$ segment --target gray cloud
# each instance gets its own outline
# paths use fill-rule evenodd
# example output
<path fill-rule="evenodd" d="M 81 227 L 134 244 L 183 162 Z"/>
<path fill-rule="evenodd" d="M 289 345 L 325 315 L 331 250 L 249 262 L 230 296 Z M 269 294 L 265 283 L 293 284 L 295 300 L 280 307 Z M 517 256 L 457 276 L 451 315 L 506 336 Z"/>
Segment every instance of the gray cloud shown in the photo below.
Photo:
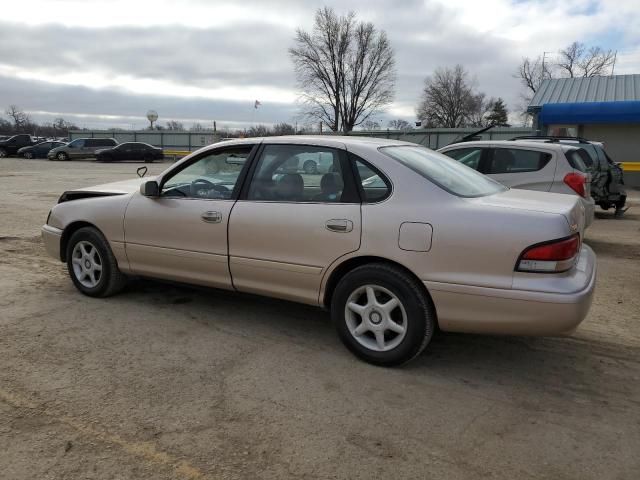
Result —
<path fill-rule="evenodd" d="M 520 60 L 518 50 L 497 32 L 482 33 L 459 22 L 455 11 L 433 1 L 409 0 L 394 4 L 386 0 L 351 0 L 346 7 L 343 1 L 244 0 L 242 8 L 249 12 L 281 12 L 282 24 L 271 21 L 237 20 L 219 27 L 198 28 L 181 25 L 139 26 L 104 26 L 100 28 L 67 27 L 57 23 L 32 26 L 21 23 L 0 22 L 0 65 L 42 72 L 42 81 L 24 81 L 0 76 L 0 106 L 16 103 L 29 110 L 97 115 L 143 116 L 147 108 L 157 108 L 164 119 L 177 118 L 218 119 L 232 121 L 251 121 L 251 109 L 244 102 L 177 97 L 169 91 L 164 95 L 140 95 L 121 91 L 54 85 L 56 74 L 93 72 L 109 79 L 124 75 L 139 78 L 163 79 L 176 85 L 212 89 L 228 86 L 243 88 L 274 87 L 294 92 L 296 85 L 287 49 L 291 46 L 296 23 L 307 30 L 312 26 L 314 10 L 325 5 L 333 6 L 340 14 L 352 9 L 362 19 L 372 21 L 377 27 L 386 31 L 395 50 L 398 75 L 395 106 L 411 112 L 418 101 L 425 77 L 439 66 L 464 65 L 477 82 L 477 88 L 490 96 L 502 96 L 512 109 L 519 105 L 521 88 L 513 74 Z M 291 121 L 295 114 L 296 106 L 263 102 L 264 106 L 259 112 L 259 121 Z M 191 0 L 190 4 L 211 5 L 208 0 Z M 99 14 L 86 5 L 89 16 Z M 189 2 L 183 2 L 178 8 L 189 9 Z M 138 22 L 143 25 L 146 19 L 140 18 Z"/>
<path fill-rule="evenodd" d="M 28 81 L 0 76 L 0 105 L 3 111 L 6 105 L 17 103 L 22 109 L 32 112 L 51 112 L 49 113 L 31 113 L 33 118 L 40 121 L 50 121 L 58 115 L 87 127 L 113 126 L 128 127 L 133 123 L 139 127 L 146 125 L 145 114 L 151 107 L 159 112 L 161 124 L 169 120 L 182 120 L 188 125 L 193 121 L 210 122 L 216 120 L 219 126 L 256 123 L 267 123 L 283 121 L 293 122 L 297 119 L 294 105 L 264 102 L 258 111 L 254 112 L 253 103 L 199 98 L 184 98 L 167 95 L 139 95 L 121 91 L 62 85 L 56 85 L 41 81 Z M 99 118 L 105 115 L 120 117 L 113 119 Z"/>

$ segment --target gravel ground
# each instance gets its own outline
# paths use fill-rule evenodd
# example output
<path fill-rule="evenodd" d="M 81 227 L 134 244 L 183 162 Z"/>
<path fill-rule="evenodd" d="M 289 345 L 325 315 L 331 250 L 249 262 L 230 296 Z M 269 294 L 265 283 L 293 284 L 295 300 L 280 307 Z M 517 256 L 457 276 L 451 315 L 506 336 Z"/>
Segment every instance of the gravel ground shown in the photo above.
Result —
<path fill-rule="evenodd" d="M 475 479 L 480 478 L 637 479 L 640 471 L 640 197 L 636 191 L 631 210 L 620 220 L 603 211 L 588 231 L 587 241 L 598 253 L 599 275 L 595 299 L 589 317 L 571 338 L 512 338 L 440 334 L 417 361 L 401 369 L 380 369 L 358 361 L 339 343 L 325 312 L 305 306 L 244 295 L 136 280 L 120 295 L 106 300 L 85 298 L 74 289 L 63 265 L 45 254 L 38 231 L 62 190 L 134 177 L 137 164 L 65 163 L 3 159 L 0 167 L 0 479 L 38 479 L 363 478 Z M 151 174 L 168 166 L 153 164 Z"/>

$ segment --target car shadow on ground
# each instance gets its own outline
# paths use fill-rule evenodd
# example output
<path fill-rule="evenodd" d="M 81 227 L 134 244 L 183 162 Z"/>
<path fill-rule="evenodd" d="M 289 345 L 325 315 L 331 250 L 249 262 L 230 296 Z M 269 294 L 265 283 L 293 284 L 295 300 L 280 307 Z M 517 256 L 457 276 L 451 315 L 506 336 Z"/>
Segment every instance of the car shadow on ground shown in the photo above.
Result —
<path fill-rule="evenodd" d="M 519 386 L 527 391 L 538 388 L 559 396 L 588 394 L 591 400 L 605 400 L 610 392 L 621 387 L 615 371 L 621 363 L 639 369 L 640 349 L 577 336 L 547 338 L 494 336 L 437 332 L 424 352 L 401 369 L 417 381 L 422 377 L 445 377 L 463 384 L 480 388 L 504 386 L 507 390 Z M 336 356 L 336 363 L 346 362 L 344 367 L 353 366 L 351 354 L 343 347 L 334 331 L 328 311 L 317 308 L 281 300 L 219 290 L 191 287 L 141 279 L 133 281 L 124 294 L 130 302 L 149 301 L 160 308 L 169 308 L 183 314 L 190 321 L 249 334 L 256 333 L 264 338 L 276 338 L 294 342 L 299 347 Z M 630 386 L 626 396 L 632 395 Z"/>

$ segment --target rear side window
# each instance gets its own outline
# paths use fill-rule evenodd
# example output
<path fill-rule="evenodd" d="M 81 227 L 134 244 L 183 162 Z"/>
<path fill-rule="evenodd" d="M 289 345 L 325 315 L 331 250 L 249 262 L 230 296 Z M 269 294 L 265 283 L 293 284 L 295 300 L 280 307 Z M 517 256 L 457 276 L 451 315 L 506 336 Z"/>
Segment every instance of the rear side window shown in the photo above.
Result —
<path fill-rule="evenodd" d="M 495 148 L 487 169 L 487 174 L 521 173 L 538 171 L 545 167 L 551 159 L 551 155 L 547 153 L 537 151 L 521 149 Z"/>
<path fill-rule="evenodd" d="M 475 170 L 479 170 L 479 166 L 483 150 L 480 148 L 462 148 L 460 149 L 452 150 L 445 152 L 441 152 L 445 155 L 456 160 L 469 167 Z"/>
<path fill-rule="evenodd" d="M 356 168 L 358 178 L 355 180 L 360 184 L 362 188 L 361 192 L 365 203 L 372 203 L 379 202 L 387 198 L 391 193 L 391 183 L 384 175 L 362 160 L 352 155 L 351 157 Z"/>
<path fill-rule="evenodd" d="M 577 149 L 573 150 L 569 150 L 565 152 L 565 156 L 573 169 L 578 170 L 585 173 L 589 171 L 589 166 L 588 168 L 584 160 L 591 161 L 589 155 L 582 149 Z"/>

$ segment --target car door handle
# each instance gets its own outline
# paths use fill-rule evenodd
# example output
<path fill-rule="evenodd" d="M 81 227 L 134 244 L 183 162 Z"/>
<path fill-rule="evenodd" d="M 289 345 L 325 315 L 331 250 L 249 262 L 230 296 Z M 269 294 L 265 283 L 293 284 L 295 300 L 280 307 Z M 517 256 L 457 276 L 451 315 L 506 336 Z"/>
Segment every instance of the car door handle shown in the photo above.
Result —
<path fill-rule="evenodd" d="M 222 220 L 222 215 L 220 212 L 212 211 L 208 211 L 201 214 L 201 218 L 204 222 L 211 223 L 220 223 Z"/>
<path fill-rule="evenodd" d="M 353 229 L 353 222 L 349 220 L 345 219 L 331 219 L 326 222 L 326 228 L 331 231 L 335 232 L 344 233 L 351 232 Z"/>

